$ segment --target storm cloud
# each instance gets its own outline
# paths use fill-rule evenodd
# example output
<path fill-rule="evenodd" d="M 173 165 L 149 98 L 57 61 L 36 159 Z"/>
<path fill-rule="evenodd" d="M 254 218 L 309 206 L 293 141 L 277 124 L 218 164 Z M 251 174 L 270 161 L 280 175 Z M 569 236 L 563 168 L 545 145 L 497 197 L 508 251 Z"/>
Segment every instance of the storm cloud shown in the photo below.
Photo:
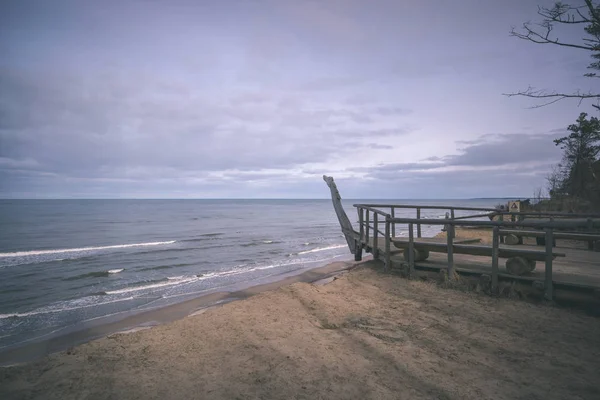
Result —
<path fill-rule="evenodd" d="M 580 84 L 573 66 L 577 59 L 565 63 L 567 52 L 521 43 L 507 36 L 510 26 L 535 17 L 536 7 L 514 0 L 502 4 L 472 0 L 450 5 L 402 4 L 393 0 L 368 2 L 339 0 L 282 2 L 272 0 L 207 2 L 177 1 L 78 2 L 12 1 L 0 4 L 0 196 L 7 198 L 104 197 L 327 197 L 320 175 L 334 175 L 345 197 L 375 198 L 486 197 L 529 194 L 543 183 L 550 166 L 560 160 L 560 152 L 552 142 L 584 107 L 566 103 L 533 110 L 525 100 L 504 98 L 501 93 L 535 84 L 550 87 L 560 80 Z"/>

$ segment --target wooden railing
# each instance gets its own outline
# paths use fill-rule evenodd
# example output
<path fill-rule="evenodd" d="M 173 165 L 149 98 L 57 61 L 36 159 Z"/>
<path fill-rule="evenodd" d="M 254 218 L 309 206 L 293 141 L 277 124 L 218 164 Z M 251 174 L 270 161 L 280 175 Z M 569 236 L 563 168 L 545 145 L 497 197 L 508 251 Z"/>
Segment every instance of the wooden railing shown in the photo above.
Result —
<path fill-rule="evenodd" d="M 498 288 L 499 267 L 498 261 L 500 237 L 502 228 L 531 228 L 540 229 L 545 232 L 545 264 L 544 293 L 547 300 L 552 300 L 553 294 L 553 255 L 554 229 L 600 229 L 600 218 L 591 218 L 576 220 L 559 218 L 541 221 L 532 220 L 512 221 L 470 221 L 466 219 L 478 218 L 497 213 L 496 209 L 483 208 L 399 205 L 377 204 L 355 204 L 359 215 L 359 251 L 366 247 L 371 246 L 371 252 L 375 258 L 379 258 L 379 245 L 380 235 L 384 237 L 384 260 L 386 268 L 391 267 L 391 242 L 395 234 L 395 224 L 408 224 L 408 255 L 409 275 L 413 273 L 415 268 L 414 253 L 414 227 L 417 226 L 417 238 L 421 237 L 420 225 L 443 225 L 447 227 L 447 271 L 448 277 L 452 278 L 455 272 L 454 257 L 454 234 L 456 226 L 483 227 L 492 227 L 492 242 L 491 249 L 492 257 L 491 280 L 492 292 L 497 294 Z M 450 210 L 451 219 L 426 219 L 420 218 L 420 209 L 429 209 Z M 394 209 L 416 208 L 418 218 L 395 218 Z M 488 211 L 489 214 L 483 214 L 455 217 L 454 210 L 471 211 Z M 380 230 L 380 223 L 384 223 L 384 231 Z M 389 213 L 378 208 L 390 209 Z M 515 215 L 515 213 L 499 213 L 504 214 Z M 547 213 L 556 217 L 556 213 Z M 369 244 L 372 238 L 372 246 Z"/>

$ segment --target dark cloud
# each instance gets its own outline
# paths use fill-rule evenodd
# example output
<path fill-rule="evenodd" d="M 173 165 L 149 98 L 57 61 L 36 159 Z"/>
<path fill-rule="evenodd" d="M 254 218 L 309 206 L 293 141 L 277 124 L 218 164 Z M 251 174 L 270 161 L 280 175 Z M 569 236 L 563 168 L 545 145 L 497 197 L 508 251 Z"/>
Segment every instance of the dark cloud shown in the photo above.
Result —
<path fill-rule="evenodd" d="M 471 141 L 473 144 L 463 147 L 460 154 L 441 157 L 430 157 L 420 163 L 391 163 L 370 167 L 356 168 L 352 170 L 357 173 L 365 173 L 368 178 L 387 181 L 440 182 L 456 184 L 488 184 L 490 179 L 496 179 L 497 184 L 506 185 L 513 181 L 536 181 L 539 186 L 552 165 L 560 159 L 560 152 L 552 141 L 554 135 L 544 134 L 532 135 L 510 134 L 503 135 L 486 135 L 484 139 Z"/>

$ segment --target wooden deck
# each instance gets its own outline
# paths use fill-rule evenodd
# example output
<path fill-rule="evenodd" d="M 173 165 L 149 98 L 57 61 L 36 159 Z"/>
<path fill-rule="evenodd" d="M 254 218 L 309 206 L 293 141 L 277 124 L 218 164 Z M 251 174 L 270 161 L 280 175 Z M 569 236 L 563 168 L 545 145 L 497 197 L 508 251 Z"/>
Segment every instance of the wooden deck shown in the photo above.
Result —
<path fill-rule="evenodd" d="M 553 284 L 558 288 L 569 287 L 595 291 L 600 291 L 600 252 L 596 252 L 579 248 L 555 247 L 553 251 L 565 254 L 565 257 L 555 258 L 553 262 Z M 490 256 L 478 256 L 455 253 L 453 257 L 456 271 L 469 274 L 491 274 L 492 263 Z M 544 283 L 544 262 L 538 262 L 535 270 L 530 274 L 519 276 L 508 274 L 504 266 L 506 258 L 499 257 L 499 276 L 503 278 L 532 283 L 536 281 Z M 447 268 L 447 257 L 445 253 L 432 252 L 427 260 L 415 262 L 415 270 L 421 270 L 439 271 Z M 405 262 L 402 254 L 403 250 L 395 248 L 392 244 L 392 265 Z M 379 257 L 382 261 L 385 253 L 385 241 L 382 237 L 378 239 Z M 517 249 L 525 247 L 536 248 L 543 251 L 543 246 L 525 246 L 521 245 L 509 246 L 505 245 L 501 247 L 511 247 Z M 373 241 L 369 240 L 369 247 L 373 247 Z"/>

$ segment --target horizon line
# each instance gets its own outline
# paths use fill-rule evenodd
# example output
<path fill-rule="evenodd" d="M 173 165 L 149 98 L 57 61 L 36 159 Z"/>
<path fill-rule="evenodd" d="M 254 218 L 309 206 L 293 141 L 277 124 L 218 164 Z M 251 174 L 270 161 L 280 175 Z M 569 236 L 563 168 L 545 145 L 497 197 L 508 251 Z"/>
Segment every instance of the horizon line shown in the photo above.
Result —
<path fill-rule="evenodd" d="M 246 198 L 238 197 L 198 197 L 180 198 L 142 197 L 58 197 L 54 198 L 0 198 L 0 201 L 15 200 L 88 200 L 330 200 L 330 197 L 299 198 L 283 197 L 267 197 L 263 198 L 259 197 L 250 197 Z M 382 197 L 363 198 L 363 197 L 342 198 L 342 200 L 490 200 L 521 199 L 529 199 L 533 196 L 504 196 L 502 197 L 473 197 L 431 198 L 404 198 Z"/>

